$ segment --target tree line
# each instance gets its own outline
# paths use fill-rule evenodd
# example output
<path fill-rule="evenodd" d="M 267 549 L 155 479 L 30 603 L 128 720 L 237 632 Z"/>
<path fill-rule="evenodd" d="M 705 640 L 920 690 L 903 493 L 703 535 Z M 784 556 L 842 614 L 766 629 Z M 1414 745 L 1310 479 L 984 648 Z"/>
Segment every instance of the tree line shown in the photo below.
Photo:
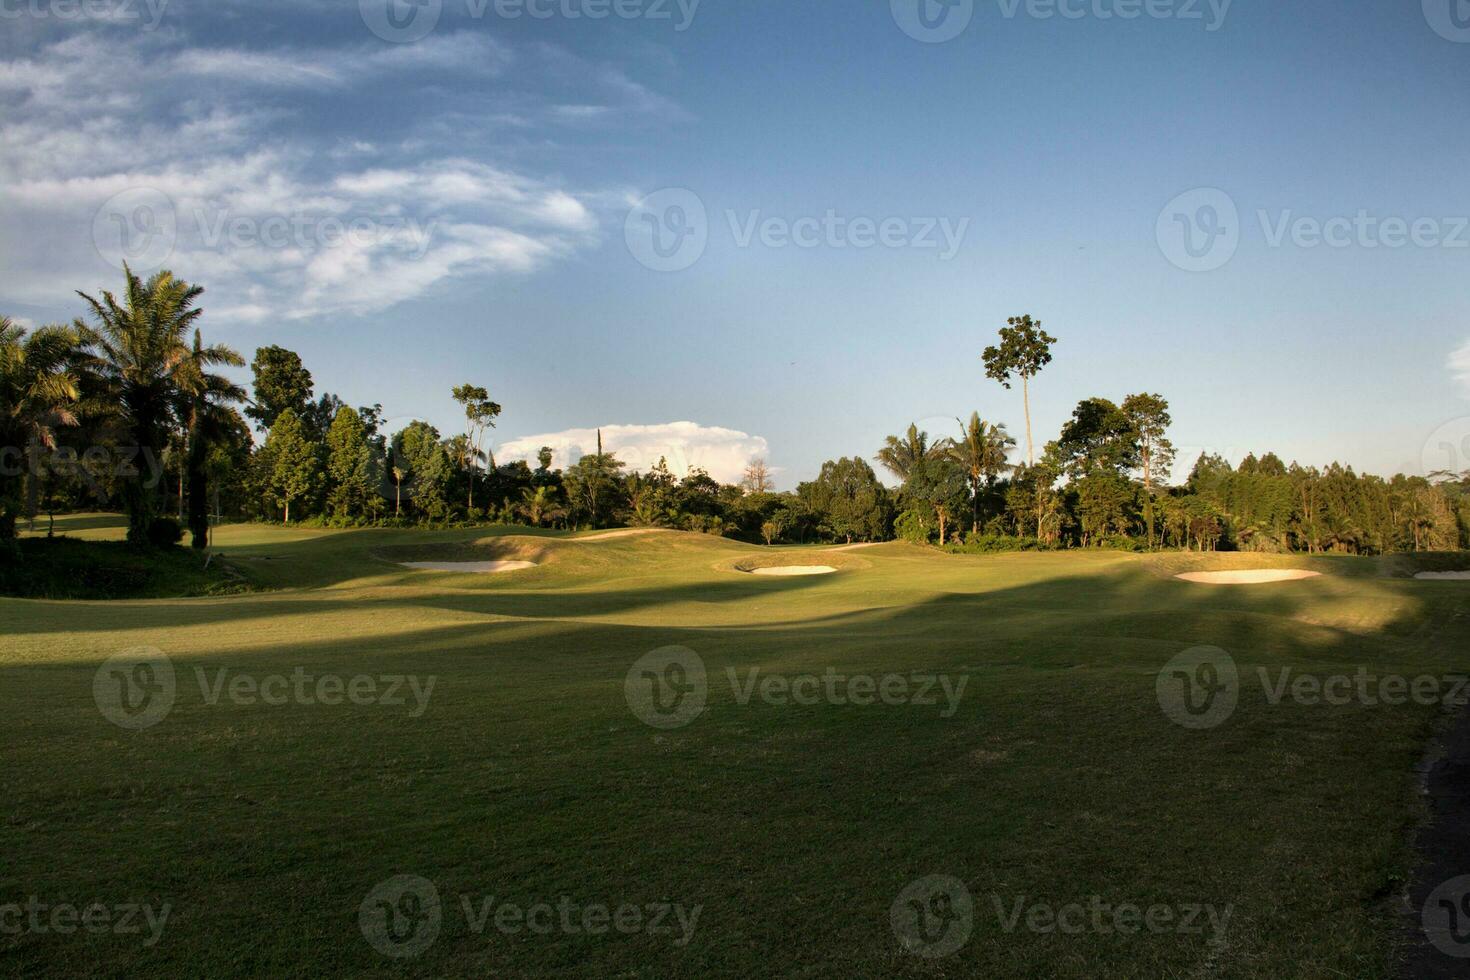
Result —
<path fill-rule="evenodd" d="M 914 424 L 887 438 L 870 461 L 860 455 L 831 460 L 793 492 L 775 492 L 765 461 L 752 460 L 738 484 L 721 484 L 700 468 L 674 474 L 663 459 L 646 472 L 634 471 L 601 444 L 563 469 L 544 446 L 535 461 L 496 461 L 488 438 L 503 410 L 484 387 L 466 382 L 447 393 L 463 411 L 463 431 L 447 435 L 420 419 L 389 433 L 382 405 L 350 406 L 333 393 L 317 393 L 311 373 L 296 353 L 275 345 L 255 351 L 249 392 L 217 372 L 247 362 L 229 347 L 204 344 L 197 326 L 203 290 L 161 272 L 145 280 L 127 269 L 122 294 L 80 295 L 88 314 L 72 323 L 28 330 L 0 317 L 0 543 L 15 541 L 19 517 L 116 506 L 127 514 L 129 541 L 159 546 L 178 542 L 187 526 L 193 547 L 206 547 L 211 520 L 253 520 L 350 526 L 516 524 L 574 529 L 629 525 L 670 527 L 767 543 L 909 541 L 977 551 L 1086 547 L 1375 553 L 1462 548 L 1470 531 L 1470 474 L 1377 478 L 1334 464 L 1324 470 L 1252 454 L 1235 467 L 1216 455 L 1202 454 L 1182 486 L 1169 483 L 1175 458 L 1168 401 L 1155 393 L 1082 399 L 1056 437 L 1036 448 L 1029 407 L 1030 387 L 1051 360 L 1056 339 L 1030 316 L 1012 317 L 981 356 L 986 376 L 1007 388 L 1020 381 L 1025 415 L 1026 458 L 1010 462 L 1017 443 L 1003 424 L 972 413 L 948 435 L 927 433 Z M 885 486 L 872 462 L 899 483 Z"/>

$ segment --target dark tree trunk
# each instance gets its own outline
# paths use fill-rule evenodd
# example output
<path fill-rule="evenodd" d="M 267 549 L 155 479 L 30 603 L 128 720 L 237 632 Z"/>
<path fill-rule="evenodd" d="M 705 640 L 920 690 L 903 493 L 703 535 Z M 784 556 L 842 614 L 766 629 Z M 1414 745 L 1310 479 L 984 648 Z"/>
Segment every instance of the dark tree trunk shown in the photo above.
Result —
<path fill-rule="evenodd" d="M 205 448 L 202 440 L 196 439 L 191 442 L 188 457 L 188 526 L 192 536 L 190 545 L 197 550 L 205 549 L 208 545 L 208 492 L 205 468 Z"/>

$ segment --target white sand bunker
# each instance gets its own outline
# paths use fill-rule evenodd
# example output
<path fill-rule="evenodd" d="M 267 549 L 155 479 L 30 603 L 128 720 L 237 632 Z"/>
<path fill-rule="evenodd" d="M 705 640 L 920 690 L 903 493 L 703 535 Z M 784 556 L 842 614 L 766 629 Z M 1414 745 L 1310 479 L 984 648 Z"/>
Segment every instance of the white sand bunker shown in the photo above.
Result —
<path fill-rule="evenodd" d="M 421 562 L 401 563 L 406 567 L 421 570 L 486 574 L 510 572 L 535 567 L 536 563 L 527 561 L 483 561 L 479 562 Z"/>
<path fill-rule="evenodd" d="M 1321 576 L 1320 572 L 1294 569 L 1256 569 L 1207 572 L 1194 572 L 1178 574 L 1174 577 L 1186 581 L 1208 584 L 1225 585 L 1236 585 L 1259 584 L 1301 580 Z"/>
<path fill-rule="evenodd" d="M 1416 574 L 1415 578 L 1419 580 L 1470 580 L 1470 571 L 1446 571 L 1444 572 L 1421 572 Z"/>
<path fill-rule="evenodd" d="M 835 573 L 837 569 L 830 566 L 777 566 L 773 567 L 762 567 L 749 570 L 749 574 L 764 576 L 799 576 L 822 575 Z"/>

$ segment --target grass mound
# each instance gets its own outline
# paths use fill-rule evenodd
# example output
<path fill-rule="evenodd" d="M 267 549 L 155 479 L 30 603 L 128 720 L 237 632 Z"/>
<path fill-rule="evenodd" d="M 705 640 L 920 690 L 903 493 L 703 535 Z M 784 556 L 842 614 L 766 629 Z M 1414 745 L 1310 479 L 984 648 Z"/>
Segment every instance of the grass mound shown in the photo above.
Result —
<path fill-rule="evenodd" d="M 188 597 L 236 594 L 255 591 L 239 573 L 221 561 L 214 561 L 206 571 L 202 556 L 182 547 L 154 550 L 136 548 L 122 542 L 78 540 L 62 537 L 54 538 L 22 538 L 18 543 L 20 558 L 0 561 L 0 595 L 23 598 L 56 599 L 127 599 Z"/>
<path fill-rule="evenodd" d="M 1402 578 L 1412 578 L 1422 572 L 1453 572 L 1470 570 L 1470 552 L 1420 552 L 1416 553 L 1387 555 L 1377 559 L 1382 574 L 1389 577 Z"/>
<path fill-rule="evenodd" d="M 461 541 L 441 541 L 377 547 L 373 552 L 373 557 L 398 564 L 429 563 L 470 563 L 524 561 L 539 565 L 555 560 L 555 551 L 547 541 L 531 537 L 513 536 L 500 536 Z"/>

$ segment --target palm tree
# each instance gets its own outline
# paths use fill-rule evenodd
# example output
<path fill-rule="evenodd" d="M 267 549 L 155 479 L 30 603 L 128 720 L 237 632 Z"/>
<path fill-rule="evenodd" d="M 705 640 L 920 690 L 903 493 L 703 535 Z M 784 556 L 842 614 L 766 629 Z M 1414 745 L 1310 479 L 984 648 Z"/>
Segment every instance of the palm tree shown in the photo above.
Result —
<path fill-rule="evenodd" d="M 916 424 L 911 424 L 904 436 L 887 436 L 885 445 L 874 458 L 884 467 L 905 482 L 922 462 L 935 458 L 944 452 L 946 441 L 942 440 L 934 445 L 930 446 L 928 434 L 918 429 Z"/>
<path fill-rule="evenodd" d="M 54 449 L 56 428 L 78 424 L 70 406 L 80 398 L 74 366 L 80 341 L 77 332 L 70 327 L 46 326 L 29 333 L 9 318 L 0 316 L 0 541 L 12 541 L 16 536 L 16 519 L 20 510 L 17 489 L 22 470 L 21 461 L 26 447 L 35 444 Z"/>
<path fill-rule="evenodd" d="M 166 439 L 179 392 L 194 384 L 206 366 L 240 363 L 238 354 L 223 346 L 202 347 L 196 352 L 190 348 L 189 333 L 203 311 L 194 305 L 204 289 L 176 279 L 170 271 L 159 271 L 145 282 L 125 266 L 126 287 L 121 301 L 105 290 L 100 301 L 84 293 L 78 293 L 91 308 L 95 323 L 90 326 L 78 320 L 76 326 L 90 352 L 88 366 L 114 403 L 125 444 L 145 457 L 158 458 Z M 124 503 L 129 519 L 128 540 L 146 542 L 149 524 L 158 509 L 158 487 L 150 485 L 142 467 L 124 481 Z"/>
<path fill-rule="evenodd" d="M 207 481 L 209 449 L 227 437 L 236 416 L 232 404 L 246 401 L 246 390 L 221 376 L 210 372 L 206 368 L 215 363 L 241 367 L 247 363 L 240 354 L 224 346 L 203 348 L 200 332 L 196 329 L 191 350 L 177 373 L 178 397 L 176 412 L 182 424 L 186 444 L 185 461 L 188 489 L 188 521 L 193 549 L 205 549 L 208 537 L 208 498 Z"/>
<path fill-rule="evenodd" d="M 550 488 L 542 486 L 524 489 L 518 509 L 533 526 L 541 526 L 544 521 L 562 516 L 566 512 L 555 501 Z"/>
<path fill-rule="evenodd" d="M 948 456 L 965 469 L 970 479 L 972 502 L 972 532 L 978 533 L 979 502 L 982 488 L 992 486 L 1000 475 L 1013 469 L 1007 459 L 1007 450 L 1016 443 L 1003 426 L 984 422 L 977 412 L 973 412 L 967 424 L 961 421 L 961 438 L 948 443 Z"/>

